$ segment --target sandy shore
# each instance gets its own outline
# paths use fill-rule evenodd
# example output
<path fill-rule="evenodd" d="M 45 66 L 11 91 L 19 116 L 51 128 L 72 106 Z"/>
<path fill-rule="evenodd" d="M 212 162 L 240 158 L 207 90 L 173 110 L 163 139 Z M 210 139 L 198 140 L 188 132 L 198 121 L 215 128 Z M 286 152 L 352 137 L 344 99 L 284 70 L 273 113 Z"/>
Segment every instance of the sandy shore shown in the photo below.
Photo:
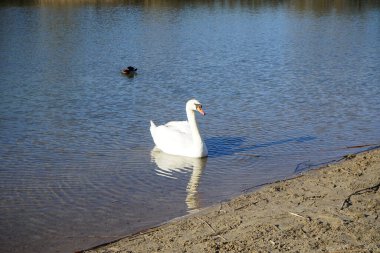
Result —
<path fill-rule="evenodd" d="M 349 156 L 343 161 L 301 174 L 292 179 L 268 185 L 256 191 L 202 210 L 197 213 L 175 220 L 163 225 L 87 251 L 86 252 L 219 252 L 347 252 L 380 252 L 380 149 Z"/>

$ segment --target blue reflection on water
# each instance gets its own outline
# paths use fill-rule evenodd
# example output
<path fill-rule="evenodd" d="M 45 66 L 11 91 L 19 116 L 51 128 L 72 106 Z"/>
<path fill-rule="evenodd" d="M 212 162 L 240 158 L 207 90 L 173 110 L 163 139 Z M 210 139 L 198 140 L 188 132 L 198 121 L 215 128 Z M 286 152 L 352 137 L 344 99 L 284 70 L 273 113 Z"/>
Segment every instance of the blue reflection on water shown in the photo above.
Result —
<path fill-rule="evenodd" d="M 302 136 L 304 137 L 299 137 L 279 140 L 242 147 L 246 139 L 242 137 L 212 137 L 205 140 L 207 146 L 209 150 L 209 157 L 212 158 L 228 155 L 234 155 L 235 153 L 249 151 L 261 148 L 271 147 L 272 146 L 291 143 L 292 142 L 301 143 L 309 141 L 312 141 L 316 139 L 316 137 L 306 136 Z"/>

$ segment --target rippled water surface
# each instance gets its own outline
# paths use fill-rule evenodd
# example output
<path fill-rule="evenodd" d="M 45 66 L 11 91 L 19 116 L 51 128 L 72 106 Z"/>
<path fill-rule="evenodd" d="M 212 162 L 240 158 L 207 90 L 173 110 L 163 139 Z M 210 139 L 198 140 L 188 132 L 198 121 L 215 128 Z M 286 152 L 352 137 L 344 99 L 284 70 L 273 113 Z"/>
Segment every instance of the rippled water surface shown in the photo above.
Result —
<path fill-rule="evenodd" d="M 292 1 L 288 3 L 271 1 L 151 1 L 131 3 L 112 1 L 102 4 L 97 1 L 10 1 L 0 3 L 0 252 L 71 252 L 121 237 L 237 195 L 246 189 L 284 177 L 362 149 L 345 147 L 380 143 L 380 5 L 375 1 Z M 197 118 L 209 151 L 209 157 L 204 159 L 180 158 L 155 151 L 149 130 L 149 121 L 154 120 L 158 125 L 173 120 L 185 120 L 185 101 L 194 97 L 201 101 L 207 116 Z M 132 78 L 121 75 L 120 70 L 129 65 L 138 67 L 138 75 Z"/>

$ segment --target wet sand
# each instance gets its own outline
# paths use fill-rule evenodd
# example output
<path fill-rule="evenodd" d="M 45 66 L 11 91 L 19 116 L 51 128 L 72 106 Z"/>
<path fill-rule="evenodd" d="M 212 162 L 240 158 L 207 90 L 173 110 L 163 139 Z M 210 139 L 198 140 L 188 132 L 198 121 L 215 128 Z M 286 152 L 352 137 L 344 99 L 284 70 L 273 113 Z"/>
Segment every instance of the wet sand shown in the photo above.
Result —
<path fill-rule="evenodd" d="M 278 182 L 265 186 L 254 192 L 243 195 L 227 202 L 223 202 L 190 215 L 172 221 L 160 226 L 127 237 L 118 241 L 91 249 L 85 252 L 196 252 L 328 252 L 332 253 L 345 252 L 380 252 L 380 148 L 355 155 L 346 156 L 341 162 L 332 164 L 298 175 L 291 179 Z"/>

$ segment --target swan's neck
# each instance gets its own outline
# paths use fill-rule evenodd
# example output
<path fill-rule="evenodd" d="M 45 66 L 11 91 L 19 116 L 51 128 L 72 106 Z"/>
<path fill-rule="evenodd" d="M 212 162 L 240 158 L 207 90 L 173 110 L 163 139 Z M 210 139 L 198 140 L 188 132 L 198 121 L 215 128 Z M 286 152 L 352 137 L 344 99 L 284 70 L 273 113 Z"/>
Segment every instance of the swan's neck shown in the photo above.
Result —
<path fill-rule="evenodd" d="M 187 118 L 190 126 L 192 137 L 195 145 L 196 144 L 202 144 L 203 142 L 196 120 L 195 116 L 195 112 L 192 110 L 188 109 L 186 110 L 187 116 Z"/>

